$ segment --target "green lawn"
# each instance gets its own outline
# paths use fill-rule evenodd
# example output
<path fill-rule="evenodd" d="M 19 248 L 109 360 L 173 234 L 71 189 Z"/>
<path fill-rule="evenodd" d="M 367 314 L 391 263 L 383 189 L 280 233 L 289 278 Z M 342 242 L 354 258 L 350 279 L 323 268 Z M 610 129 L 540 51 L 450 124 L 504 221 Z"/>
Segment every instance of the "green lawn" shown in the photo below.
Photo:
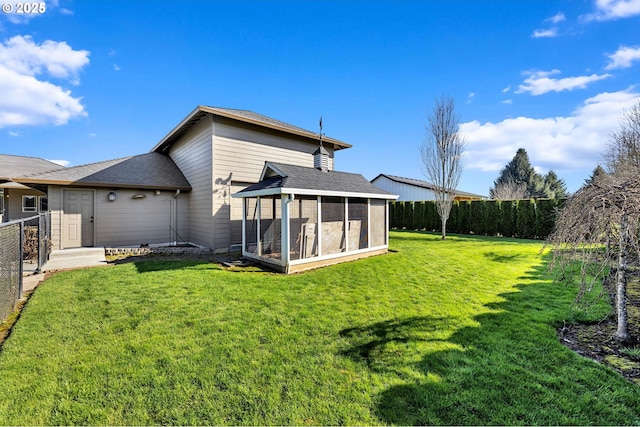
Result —
<path fill-rule="evenodd" d="M 597 319 L 606 314 L 606 306 L 593 306 L 587 314 L 573 304 L 574 289 L 550 283 L 538 242 L 454 236 L 442 242 L 437 235 L 392 231 L 389 254 L 290 276 L 259 272 L 224 271 L 215 264 L 180 261 L 149 261 L 58 274 L 38 287 L 0 352 L 0 424 L 110 424 L 120 425 L 161 424 L 306 425 L 375 424 L 640 424 L 640 389 L 611 370 L 579 356 L 558 343 L 555 327 L 565 321 Z"/>

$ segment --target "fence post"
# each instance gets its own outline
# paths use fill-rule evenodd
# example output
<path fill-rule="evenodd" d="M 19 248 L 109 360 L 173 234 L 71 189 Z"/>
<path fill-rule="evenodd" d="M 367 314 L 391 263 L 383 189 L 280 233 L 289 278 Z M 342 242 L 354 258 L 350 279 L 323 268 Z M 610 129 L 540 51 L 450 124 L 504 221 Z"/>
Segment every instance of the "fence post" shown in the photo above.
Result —
<path fill-rule="evenodd" d="M 19 226 L 20 226 L 19 243 L 19 256 L 18 261 L 19 269 L 19 288 L 18 297 L 20 300 L 23 296 L 23 264 L 24 246 L 23 248 L 24 242 L 24 221 L 20 221 Z"/>

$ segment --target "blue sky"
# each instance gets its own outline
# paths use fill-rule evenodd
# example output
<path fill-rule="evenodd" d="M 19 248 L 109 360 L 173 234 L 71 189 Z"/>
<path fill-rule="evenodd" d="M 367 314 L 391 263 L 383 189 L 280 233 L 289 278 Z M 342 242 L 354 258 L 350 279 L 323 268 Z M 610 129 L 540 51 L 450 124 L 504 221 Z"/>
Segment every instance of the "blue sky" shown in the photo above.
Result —
<path fill-rule="evenodd" d="M 71 166 L 147 152 L 198 104 L 251 110 L 314 131 L 322 115 L 325 134 L 354 145 L 336 154 L 336 169 L 361 173 L 370 180 L 381 173 L 424 179 L 419 159 L 419 146 L 424 141 L 426 117 L 437 98 L 444 94 L 454 98 L 467 140 L 466 167 L 459 189 L 486 195 L 499 172 L 521 146 L 526 149 L 534 166 L 543 174 L 552 168 L 575 192 L 600 161 L 610 133 L 618 127 L 622 111 L 640 101 L 640 0 L 498 1 L 182 1 L 50 0 L 36 13 L 18 13 L 19 1 L 0 0 L 6 13 L 0 13 L 0 153 L 41 157 Z"/>

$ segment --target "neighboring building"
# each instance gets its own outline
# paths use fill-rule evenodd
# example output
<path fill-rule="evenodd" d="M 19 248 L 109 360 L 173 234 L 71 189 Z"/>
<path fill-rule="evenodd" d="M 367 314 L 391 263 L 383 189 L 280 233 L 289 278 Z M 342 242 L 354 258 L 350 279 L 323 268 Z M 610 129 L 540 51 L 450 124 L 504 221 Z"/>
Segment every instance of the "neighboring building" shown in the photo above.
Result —
<path fill-rule="evenodd" d="M 426 181 L 416 179 L 400 177 L 386 174 L 380 174 L 370 182 L 374 185 L 390 193 L 399 195 L 398 201 L 418 201 L 435 200 L 435 193 L 434 191 L 437 187 Z M 454 200 L 462 201 L 473 200 L 482 200 L 488 198 L 485 196 L 456 190 Z"/>
<path fill-rule="evenodd" d="M 232 199 L 231 195 L 259 182 L 266 162 L 309 168 L 314 168 L 314 154 L 319 148 L 319 134 L 249 111 L 198 106 L 146 154 L 120 159 L 38 173 L 32 172 L 13 178 L 13 182 L 46 189 L 51 213 L 53 249 L 60 249 L 84 246 L 127 246 L 176 242 L 187 242 L 222 252 L 242 246 L 242 197 Z M 333 171 L 334 152 L 351 146 L 336 139 L 322 137 L 325 169 Z M 385 216 L 379 223 L 371 223 L 372 227 L 387 227 Z M 375 191 L 379 196 L 385 192 Z"/>
<path fill-rule="evenodd" d="M 14 178 L 30 174 L 62 169 L 60 165 L 41 158 L 0 154 L 0 223 L 30 217 L 42 211 L 47 211 L 47 186 L 28 186 L 14 182 Z"/>

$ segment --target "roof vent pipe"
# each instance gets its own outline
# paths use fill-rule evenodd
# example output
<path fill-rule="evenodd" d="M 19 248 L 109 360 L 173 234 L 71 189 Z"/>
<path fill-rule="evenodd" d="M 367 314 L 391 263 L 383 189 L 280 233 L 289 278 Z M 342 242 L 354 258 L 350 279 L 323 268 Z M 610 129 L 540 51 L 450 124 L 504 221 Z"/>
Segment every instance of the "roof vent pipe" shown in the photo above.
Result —
<path fill-rule="evenodd" d="M 319 125 L 320 129 L 319 138 L 319 146 L 317 150 L 313 153 L 314 159 L 314 168 L 318 169 L 324 172 L 329 172 L 329 157 L 330 155 L 328 151 L 323 147 L 322 140 L 323 135 L 322 130 L 322 117 L 320 117 Z"/>

